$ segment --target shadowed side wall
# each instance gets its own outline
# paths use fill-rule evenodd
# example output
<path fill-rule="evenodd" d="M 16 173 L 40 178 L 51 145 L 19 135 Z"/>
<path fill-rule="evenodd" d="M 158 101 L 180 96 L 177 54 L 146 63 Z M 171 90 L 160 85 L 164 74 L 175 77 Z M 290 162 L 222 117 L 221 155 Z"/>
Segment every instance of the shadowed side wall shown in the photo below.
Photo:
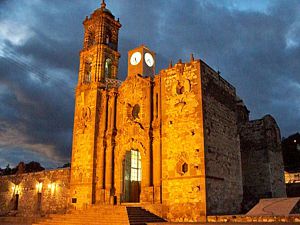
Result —
<path fill-rule="evenodd" d="M 242 157 L 243 177 L 244 201 L 248 201 L 250 199 L 256 199 L 257 201 L 261 198 L 285 197 L 286 193 L 284 179 L 284 170 L 281 145 L 280 131 L 273 117 L 267 115 L 261 119 L 247 122 L 240 126 L 241 150 Z"/>
<path fill-rule="evenodd" d="M 203 104 L 205 135 L 204 141 L 205 145 L 205 157 L 206 179 L 207 201 L 207 214 L 234 214 L 239 213 L 243 196 L 240 147 L 236 115 L 236 109 L 235 105 L 236 95 L 235 88 L 226 81 L 217 73 L 201 60 L 201 69 Z"/>

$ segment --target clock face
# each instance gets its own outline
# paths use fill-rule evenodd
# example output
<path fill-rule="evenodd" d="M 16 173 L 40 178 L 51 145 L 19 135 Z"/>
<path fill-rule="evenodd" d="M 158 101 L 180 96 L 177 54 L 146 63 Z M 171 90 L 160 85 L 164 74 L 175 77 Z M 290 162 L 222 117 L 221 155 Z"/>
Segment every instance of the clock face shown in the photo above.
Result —
<path fill-rule="evenodd" d="M 133 53 L 130 59 L 130 63 L 133 65 L 137 65 L 141 60 L 142 56 L 140 52 L 136 52 L 134 53 Z"/>
<path fill-rule="evenodd" d="M 145 53 L 145 61 L 148 66 L 151 67 L 154 65 L 154 61 L 153 56 L 149 53 Z"/>

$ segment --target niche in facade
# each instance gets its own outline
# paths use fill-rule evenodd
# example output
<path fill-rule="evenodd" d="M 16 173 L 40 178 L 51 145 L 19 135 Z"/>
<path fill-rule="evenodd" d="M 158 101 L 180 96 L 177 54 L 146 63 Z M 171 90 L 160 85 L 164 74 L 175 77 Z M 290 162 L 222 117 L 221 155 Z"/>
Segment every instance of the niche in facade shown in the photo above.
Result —
<path fill-rule="evenodd" d="M 135 104 L 132 109 L 132 116 L 134 120 L 139 119 L 140 119 L 139 116 L 140 110 L 140 106 L 137 104 Z"/>
<path fill-rule="evenodd" d="M 179 80 L 177 81 L 176 90 L 177 95 L 181 95 L 187 92 L 190 92 L 191 88 L 191 85 L 190 80 L 187 79 L 183 81 L 179 81 Z"/>
<path fill-rule="evenodd" d="M 176 167 L 177 173 L 180 173 L 178 174 L 183 175 L 187 173 L 189 168 L 189 167 L 187 163 L 184 159 L 181 159 L 177 162 Z"/>
<path fill-rule="evenodd" d="M 179 95 L 183 94 L 185 90 L 184 86 L 178 81 L 176 88 L 176 93 Z"/>
<path fill-rule="evenodd" d="M 87 61 L 85 62 L 85 66 L 84 81 L 86 83 L 90 83 L 91 81 L 91 73 L 92 69 L 91 62 Z"/>

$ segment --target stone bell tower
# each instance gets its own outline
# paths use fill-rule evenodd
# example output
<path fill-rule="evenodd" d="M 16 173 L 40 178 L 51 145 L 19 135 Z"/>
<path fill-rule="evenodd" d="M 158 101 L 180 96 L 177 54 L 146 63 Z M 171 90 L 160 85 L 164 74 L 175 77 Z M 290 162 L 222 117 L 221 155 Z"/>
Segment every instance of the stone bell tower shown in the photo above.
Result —
<path fill-rule="evenodd" d="M 106 7 L 104 0 L 101 5 L 101 8 L 96 10 L 89 18 L 87 16 L 83 23 L 85 30 L 83 48 L 80 54 L 80 60 L 79 83 L 87 84 L 93 82 L 100 82 L 104 84 L 106 79 L 116 79 L 118 71 L 118 63 L 120 56 L 118 49 L 118 35 L 119 29 L 121 25 L 117 19 L 117 22 L 112 14 Z"/>
<path fill-rule="evenodd" d="M 78 79 L 75 96 L 75 109 L 73 135 L 72 158 L 71 167 L 70 202 L 75 208 L 80 208 L 86 205 L 95 203 L 96 199 L 96 187 L 97 181 L 96 177 L 97 157 L 99 150 L 98 140 L 100 125 L 104 123 L 102 118 L 105 118 L 105 110 L 103 110 L 105 99 L 108 99 L 107 91 L 117 79 L 118 69 L 118 64 L 120 56 L 118 49 L 118 33 L 121 26 L 119 22 L 106 7 L 104 0 L 103 0 L 100 8 L 96 9 L 90 16 L 85 19 L 83 23 L 85 31 L 84 35 L 83 48 L 80 52 L 80 63 Z"/>

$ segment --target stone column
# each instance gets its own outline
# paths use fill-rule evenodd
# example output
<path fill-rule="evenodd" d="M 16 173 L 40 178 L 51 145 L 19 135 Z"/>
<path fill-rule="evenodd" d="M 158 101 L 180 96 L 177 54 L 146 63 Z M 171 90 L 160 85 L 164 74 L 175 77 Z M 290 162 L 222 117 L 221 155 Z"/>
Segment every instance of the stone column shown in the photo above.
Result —
<path fill-rule="evenodd" d="M 154 130 L 153 135 L 154 136 L 153 143 L 153 176 L 154 196 L 154 202 L 157 203 L 161 203 L 160 193 L 161 185 L 161 154 L 160 137 L 161 139 L 160 133 L 159 120 L 158 122 L 156 119 L 155 124 L 153 127 Z"/>
<path fill-rule="evenodd" d="M 161 143 L 161 115 L 160 111 L 161 109 L 160 96 L 161 98 L 160 89 L 160 80 L 158 77 L 155 81 L 155 84 L 153 92 L 153 96 L 154 116 L 152 124 L 153 130 L 153 172 L 154 200 L 153 198 L 154 203 L 161 203 L 161 173 L 162 175 L 161 166 Z"/>
<path fill-rule="evenodd" d="M 107 119 L 106 124 L 107 122 L 106 136 L 106 140 L 105 159 L 105 188 L 106 192 L 105 197 L 105 202 L 108 203 L 109 201 L 111 188 L 112 172 L 112 150 L 110 140 L 110 123 L 109 118 L 110 118 L 109 114 L 111 114 L 109 104 L 110 106 L 110 96 L 108 93 L 107 98 L 108 103 L 107 106 L 107 112 L 108 114 L 106 118 Z"/>
<path fill-rule="evenodd" d="M 116 192 L 115 194 L 115 165 L 116 163 L 115 158 L 115 154 L 116 140 L 115 140 L 117 132 L 116 128 L 116 124 L 117 100 L 117 89 L 114 89 L 112 93 L 111 92 L 112 102 L 112 110 L 111 125 L 112 133 L 111 137 L 112 155 L 112 177 L 111 181 L 112 185 L 112 190 L 111 192 L 112 196 L 115 196 Z"/>
<path fill-rule="evenodd" d="M 148 100 L 146 104 L 145 105 L 147 112 L 148 117 L 147 120 L 147 124 L 145 128 L 145 135 L 148 135 L 147 139 L 148 145 L 147 143 L 146 151 L 144 156 L 144 160 L 142 160 L 142 184 L 141 182 L 142 187 L 140 199 L 142 203 L 143 202 L 152 203 L 153 201 L 153 188 L 151 183 L 152 169 L 151 162 L 152 152 L 152 130 L 151 126 L 152 118 L 152 92 L 151 81 L 149 78 L 149 82 L 147 85 L 148 90 L 147 91 L 147 96 Z"/>
<path fill-rule="evenodd" d="M 114 165 L 114 158 L 115 136 L 116 131 L 115 127 L 116 100 L 116 94 L 117 94 L 114 90 L 109 93 L 108 98 L 109 96 L 108 103 L 108 115 L 107 119 L 108 119 L 107 123 L 108 125 L 106 133 L 107 146 L 106 151 L 106 160 L 105 181 L 106 197 L 106 202 L 113 203 L 114 189 L 114 183 L 113 185 L 114 179 L 113 175 L 114 173 L 113 169 Z"/>

